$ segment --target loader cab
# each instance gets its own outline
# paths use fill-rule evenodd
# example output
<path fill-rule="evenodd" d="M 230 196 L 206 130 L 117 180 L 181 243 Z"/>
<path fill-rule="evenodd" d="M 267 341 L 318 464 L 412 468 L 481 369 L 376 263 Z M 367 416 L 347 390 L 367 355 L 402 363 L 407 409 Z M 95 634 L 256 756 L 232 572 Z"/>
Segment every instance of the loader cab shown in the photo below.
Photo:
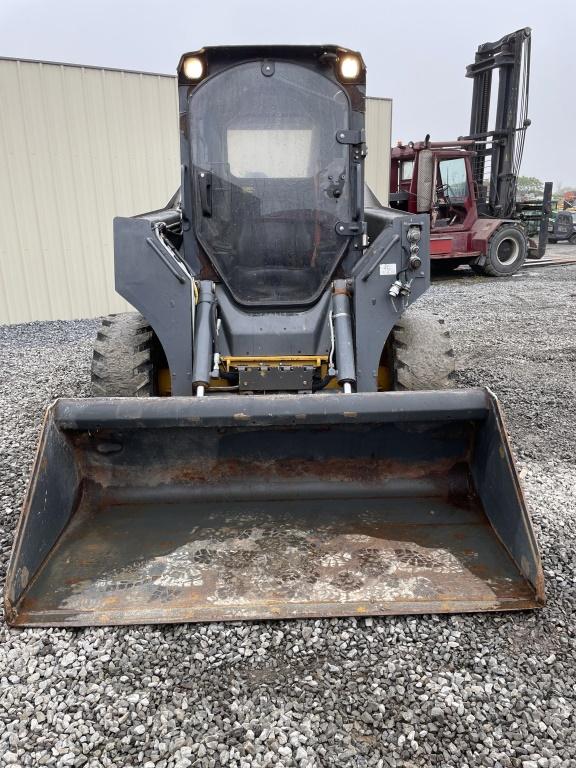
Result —
<path fill-rule="evenodd" d="M 365 70 L 360 54 L 333 46 L 234 47 L 230 48 L 208 48 L 183 56 L 178 69 L 183 183 L 183 214 L 188 228 L 184 234 L 186 254 L 196 253 L 204 273 L 222 281 L 234 301 L 243 306 L 306 306 L 317 301 L 350 249 L 358 249 L 363 227 L 363 147 Z"/>
<path fill-rule="evenodd" d="M 383 207 L 372 197 L 364 210 L 365 110 L 365 67 L 360 53 L 335 45 L 211 47 L 183 55 L 178 66 L 181 190 L 164 209 L 115 222 L 115 274 L 117 291 L 146 317 L 161 348 L 152 385 L 154 393 L 195 396 L 289 392 L 314 393 L 329 389 L 345 393 L 391 388 L 393 381 L 389 336 L 401 312 L 427 289 L 429 282 L 428 222 L 425 216 L 408 216 Z"/>

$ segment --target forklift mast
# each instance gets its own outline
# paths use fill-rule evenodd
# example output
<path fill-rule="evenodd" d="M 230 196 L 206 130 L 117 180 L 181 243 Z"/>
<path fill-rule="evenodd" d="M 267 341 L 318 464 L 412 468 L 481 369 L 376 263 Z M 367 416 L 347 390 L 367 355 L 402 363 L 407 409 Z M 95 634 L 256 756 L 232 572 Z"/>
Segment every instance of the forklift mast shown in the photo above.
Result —
<path fill-rule="evenodd" d="M 474 63 L 467 67 L 466 76 L 474 79 L 470 126 L 470 135 L 465 138 L 474 140 L 473 176 L 478 190 L 478 213 L 503 218 L 513 218 L 515 211 L 516 185 L 522 157 L 526 130 L 530 124 L 528 108 L 531 37 L 531 28 L 524 28 L 500 38 L 497 42 L 483 44 L 478 47 Z M 490 128 L 493 74 L 496 69 L 499 75 L 494 127 Z"/>

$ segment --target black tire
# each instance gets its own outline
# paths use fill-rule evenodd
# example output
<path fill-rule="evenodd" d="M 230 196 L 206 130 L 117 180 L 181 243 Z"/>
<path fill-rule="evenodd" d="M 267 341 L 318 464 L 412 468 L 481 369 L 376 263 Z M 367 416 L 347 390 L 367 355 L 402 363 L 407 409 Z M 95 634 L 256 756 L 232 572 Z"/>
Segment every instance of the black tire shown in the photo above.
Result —
<path fill-rule="evenodd" d="M 569 241 L 570 244 L 576 244 L 576 233 L 575 233 L 570 236 Z"/>
<path fill-rule="evenodd" d="M 91 370 L 92 396 L 123 397 L 148 397 L 156 394 L 156 369 L 161 348 L 157 338 L 145 318 L 137 312 L 122 314 L 110 315 L 103 320 L 95 342 Z"/>
<path fill-rule="evenodd" d="M 412 391 L 445 389 L 453 387 L 453 381 L 455 373 L 455 357 L 450 335 L 444 320 L 429 312 L 414 312 L 410 309 L 399 319 L 392 332 L 391 345 L 394 385 L 394 390 L 408 390 Z"/>
<path fill-rule="evenodd" d="M 527 258 L 528 244 L 524 231 L 519 227 L 511 225 L 505 225 L 496 231 L 488 243 L 487 259 L 485 264 L 472 266 L 475 272 L 489 276 L 502 277 L 514 274 L 522 267 Z"/>

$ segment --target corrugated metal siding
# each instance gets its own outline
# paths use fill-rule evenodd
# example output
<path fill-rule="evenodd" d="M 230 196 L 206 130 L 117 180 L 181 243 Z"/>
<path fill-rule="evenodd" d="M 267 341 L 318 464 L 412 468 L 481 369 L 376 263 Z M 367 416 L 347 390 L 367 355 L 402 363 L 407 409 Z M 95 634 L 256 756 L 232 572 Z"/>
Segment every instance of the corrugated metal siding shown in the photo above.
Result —
<path fill-rule="evenodd" d="M 366 130 L 368 150 L 366 161 L 366 181 L 383 206 L 388 204 L 390 184 L 390 159 L 392 112 L 392 100 L 382 98 L 368 98 L 366 113 Z"/>
<path fill-rule="evenodd" d="M 179 160 L 176 81 L 174 77 L 49 63 L 0 59 L 0 208 L 3 220 L 0 229 L 0 324 L 38 320 L 92 317 L 129 308 L 113 288 L 112 218 L 117 215 L 131 215 L 160 207 L 172 196 L 179 183 Z M 383 203 L 388 195 L 391 101 L 386 99 L 369 99 L 367 111 L 367 181 Z"/>
<path fill-rule="evenodd" d="M 129 215 L 159 207 L 172 196 L 179 183 L 176 86 L 174 78 L 100 69 L 7 60 L 0 60 L 0 206 L 3 222 L 0 232 L 0 323 L 14 323 L 32 320 L 89 317 L 124 309 L 128 306 L 113 290 L 112 218 L 116 215 Z"/>

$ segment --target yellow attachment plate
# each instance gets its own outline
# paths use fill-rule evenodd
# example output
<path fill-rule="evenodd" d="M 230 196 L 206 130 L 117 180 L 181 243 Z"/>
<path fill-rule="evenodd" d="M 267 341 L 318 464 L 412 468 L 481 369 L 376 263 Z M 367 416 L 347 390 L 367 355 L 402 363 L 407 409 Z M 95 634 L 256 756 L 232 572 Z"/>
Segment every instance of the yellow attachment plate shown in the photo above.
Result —
<path fill-rule="evenodd" d="M 315 355 L 309 356 L 300 355 L 296 356 L 246 356 L 242 357 L 228 356 L 221 357 L 221 361 L 226 367 L 228 371 L 232 368 L 243 367 L 257 368 L 262 366 L 273 367 L 278 367 L 282 365 L 299 366 L 311 366 L 318 367 L 329 360 L 327 355 Z"/>

